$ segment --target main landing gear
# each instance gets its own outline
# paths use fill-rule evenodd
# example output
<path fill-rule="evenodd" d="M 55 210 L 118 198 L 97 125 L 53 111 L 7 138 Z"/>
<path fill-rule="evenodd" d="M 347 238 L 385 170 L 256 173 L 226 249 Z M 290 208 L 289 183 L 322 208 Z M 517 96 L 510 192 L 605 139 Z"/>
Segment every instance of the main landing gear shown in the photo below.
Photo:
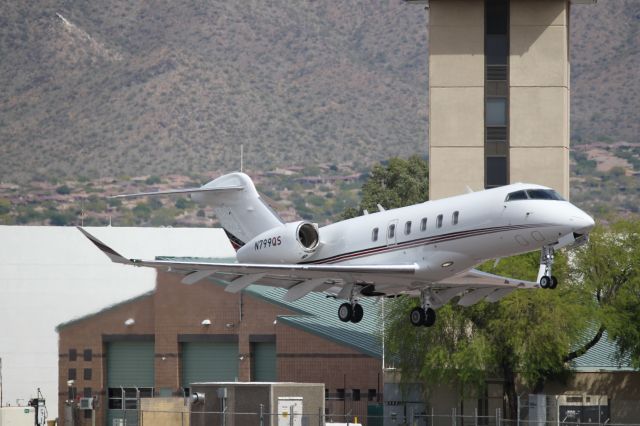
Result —
<path fill-rule="evenodd" d="M 356 289 L 353 285 L 350 290 L 349 301 L 341 304 L 338 310 L 338 314 L 339 318 L 342 322 L 347 322 L 358 323 L 362 320 L 364 313 L 362 306 L 357 302 L 356 297 Z"/>
<path fill-rule="evenodd" d="M 540 267 L 540 271 L 542 275 L 539 281 L 540 287 L 544 289 L 554 289 L 558 286 L 558 281 L 556 277 L 551 274 L 554 261 L 554 248 L 551 246 L 544 246 L 541 252 Z"/>
<path fill-rule="evenodd" d="M 431 306 L 431 296 L 430 289 L 422 290 L 420 296 L 421 306 L 413 309 L 410 314 L 409 318 L 412 325 L 417 326 L 421 326 L 430 327 L 434 325 L 436 320 L 436 314 L 435 310 Z"/>
<path fill-rule="evenodd" d="M 346 302 L 340 305 L 338 312 L 339 319 L 344 322 L 358 323 L 362 320 L 364 313 L 363 309 L 361 305 L 354 301 L 352 302 Z"/>

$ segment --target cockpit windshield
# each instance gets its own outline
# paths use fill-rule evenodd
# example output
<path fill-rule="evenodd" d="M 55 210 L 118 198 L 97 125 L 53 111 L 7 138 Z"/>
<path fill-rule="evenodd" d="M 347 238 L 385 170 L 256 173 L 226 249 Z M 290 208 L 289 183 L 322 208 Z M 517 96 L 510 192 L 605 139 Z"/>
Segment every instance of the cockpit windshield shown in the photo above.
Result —
<path fill-rule="evenodd" d="M 525 200 L 529 199 L 536 200 L 554 200 L 565 201 L 556 191 L 549 189 L 528 189 L 514 192 L 508 194 L 505 200 L 506 201 Z"/>

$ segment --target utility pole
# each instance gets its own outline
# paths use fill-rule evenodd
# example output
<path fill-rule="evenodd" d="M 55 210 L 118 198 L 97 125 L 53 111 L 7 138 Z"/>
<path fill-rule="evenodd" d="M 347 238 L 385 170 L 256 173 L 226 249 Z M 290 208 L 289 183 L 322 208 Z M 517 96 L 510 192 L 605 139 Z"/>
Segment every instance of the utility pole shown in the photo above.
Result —
<path fill-rule="evenodd" d="M 0 409 L 3 405 L 3 389 L 2 370 L 2 359 L 0 356 Z"/>
<path fill-rule="evenodd" d="M 243 144 L 241 144 L 240 151 L 240 171 L 242 174 L 243 170 Z"/>

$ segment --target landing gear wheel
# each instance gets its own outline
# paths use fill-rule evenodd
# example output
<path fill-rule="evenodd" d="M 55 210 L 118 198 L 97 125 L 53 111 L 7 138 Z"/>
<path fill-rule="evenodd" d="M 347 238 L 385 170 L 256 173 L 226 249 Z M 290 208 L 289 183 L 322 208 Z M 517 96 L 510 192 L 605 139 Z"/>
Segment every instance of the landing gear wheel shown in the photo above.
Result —
<path fill-rule="evenodd" d="M 555 289 L 557 287 L 558 283 L 558 281 L 556 277 L 555 276 L 551 276 L 551 282 L 549 288 L 551 289 Z"/>
<path fill-rule="evenodd" d="M 425 310 L 420 307 L 416 307 L 411 311 L 410 316 L 410 321 L 412 325 L 416 326 L 420 326 L 424 324 L 426 316 Z"/>
<path fill-rule="evenodd" d="M 348 322 L 351 321 L 353 314 L 353 309 L 350 303 L 344 303 L 340 305 L 338 312 L 339 319 L 344 322 Z"/>
<path fill-rule="evenodd" d="M 436 314 L 435 310 L 431 308 L 427 308 L 425 311 L 425 318 L 423 324 L 423 326 L 428 327 L 430 327 L 434 325 L 436 320 Z"/>
<path fill-rule="evenodd" d="M 541 288 L 546 289 L 550 287 L 552 283 L 552 281 L 550 277 L 548 276 L 542 276 L 539 283 Z"/>
<path fill-rule="evenodd" d="M 358 323 L 362 320 L 364 313 L 362 306 L 360 304 L 356 303 L 352 308 L 352 316 L 350 320 L 353 323 Z"/>

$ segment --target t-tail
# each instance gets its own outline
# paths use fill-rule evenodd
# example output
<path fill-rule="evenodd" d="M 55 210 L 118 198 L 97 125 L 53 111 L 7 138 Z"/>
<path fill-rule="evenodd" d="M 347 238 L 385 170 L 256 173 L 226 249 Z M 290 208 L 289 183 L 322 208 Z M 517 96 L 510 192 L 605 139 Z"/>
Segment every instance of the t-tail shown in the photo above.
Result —
<path fill-rule="evenodd" d="M 201 188 L 214 191 L 198 192 L 193 194 L 192 199 L 197 202 L 213 206 L 215 214 L 233 246 L 237 250 L 256 236 L 268 230 L 283 224 L 282 220 L 279 216 L 261 197 L 249 176 L 243 173 L 236 172 L 224 175 L 206 184 Z M 235 188 L 233 189 L 216 191 L 215 188 Z"/>
<path fill-rule="evenodd" d="M 120 195 L 113 197 L 117 198 L 152 195 L 179 194 L 190 194 L 192 199 L 198 203 L 212 205 L 216 216 L 227 235 L 232 245 L 236 251 L 256 236 L 270 229 L 283 225 L 283 221 L 279 216 L 261 197 L 249 176 L 239 172 L 234 172 L 217 178 L 198 188 L 189 188 L 165 191 Z"/>

